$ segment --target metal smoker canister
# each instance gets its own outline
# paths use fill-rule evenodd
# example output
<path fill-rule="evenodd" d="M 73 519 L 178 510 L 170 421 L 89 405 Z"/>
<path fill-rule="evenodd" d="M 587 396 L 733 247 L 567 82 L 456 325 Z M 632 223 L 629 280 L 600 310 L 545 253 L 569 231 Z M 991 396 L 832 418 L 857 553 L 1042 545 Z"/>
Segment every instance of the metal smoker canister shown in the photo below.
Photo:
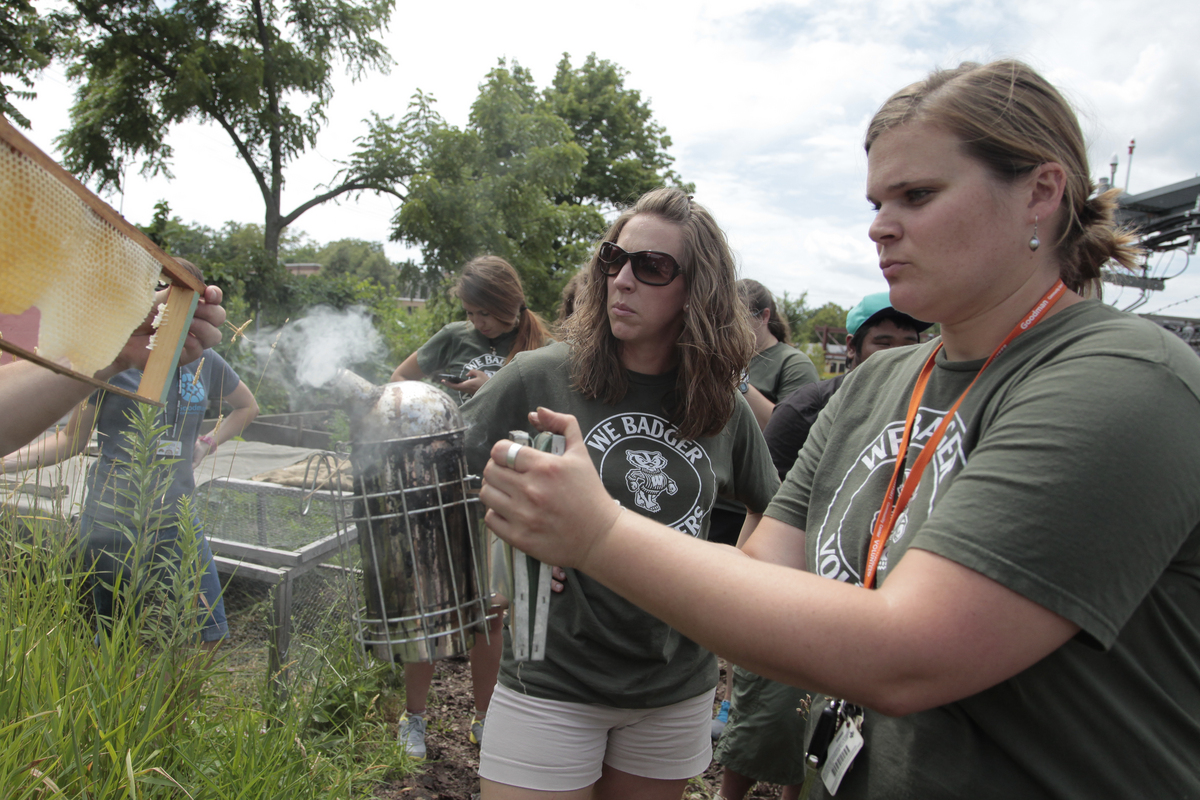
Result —
<path fill-rule="evenodd" d="M 478 497 L 471 495 L 463 447 L 464 427 L 453 400 L 438 389 L 415 381 L 385 385 L 374 407 L 355 423 L 351 460 L 355 477 L 354 518 L 358 527 L 366 604 L 359 614 L 359 641 L 379 658 L 405 662 L 431 661 L 468 652 L 473 643 L 475 630 L 485 629 L 488 600 L 485 550 L 477 532 Z"/>

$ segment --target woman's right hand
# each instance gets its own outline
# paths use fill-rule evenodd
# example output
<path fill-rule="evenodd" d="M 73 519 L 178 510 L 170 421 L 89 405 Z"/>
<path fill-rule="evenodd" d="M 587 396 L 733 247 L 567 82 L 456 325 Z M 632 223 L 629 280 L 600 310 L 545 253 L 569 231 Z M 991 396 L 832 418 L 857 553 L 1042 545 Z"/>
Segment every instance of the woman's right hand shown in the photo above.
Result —
<path fill-rule="evenodd" d="M 486 373 L 479 370 L 469 370 L 467 378 L 463 379 L 462 382 L 456 383 L 444 379 L 440 382 L 452 389 L 472 396 L 486 383 L 490 376 Z"/>
<path fill-rule="evenodd" d="M 560 457 L 525 446 L 519 450 L 512 469 L 505 465 L 512 441 L 503 438 L 493 446 L 490 460 L 484 469 L 480 498 L 488 508 L 486 519 L 488 528 L 515 547 L 546 563 L 568 567 L 582 568 L 589 555 L 611 529 L 621 510 L 605 489 L 587 451 L 577 422 L 573 416 L 540 408 L 529 416 L 536 429 L 564 434 L 567 450 Z"/>
<path fill-rule="evenodd" d="M 199 358 L 205 349 L 213 347 L 222 340 L 221 328 L 226 318 L 226 311 L 221 305 L 223 298 L 222 290 L 215 286 L 208 286 L 200 297 L 185 338 L 179 360 L 180 365 L 190 363 Z M 158 313 L 160 306 L 166 303 L 170 293 L 169 289 L 156 292 L 154 303 L 143 322 L 134 330 L 114 361 L 94 374 L 96 378 L 108 380 L 120 372 L 130 368 L 145 369 L 150 353 L 148 346 L 151 337 L 155 332 L 151 322 Z"/>

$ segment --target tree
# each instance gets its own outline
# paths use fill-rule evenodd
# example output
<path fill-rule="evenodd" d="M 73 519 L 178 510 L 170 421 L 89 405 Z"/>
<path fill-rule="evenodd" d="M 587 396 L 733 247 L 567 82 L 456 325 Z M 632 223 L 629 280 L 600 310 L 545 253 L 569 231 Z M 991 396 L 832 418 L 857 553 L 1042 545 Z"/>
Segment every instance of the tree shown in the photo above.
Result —
<path fill-rule="evenodd" d="M 799 342 L 817 342 L 821 340 L 816 330 L 821 327 L 844 328 L 846 320 L 847 310 L 833 302 L 829 302 L 819 308 L 814 310 L 807 322 L 804 338 L 795 338 Z"/>
<path fill-rule="evenodd" d="M 461 130 L 441 122 L 429 129 L 421 171 L 410 183 L 407 199 L 394 221 L 392 238 L 421 247 L 426 269 L 443 276 L 452 275 L 469 259 L 484 252 L 506 257 L 521 274 L 530 307 L 545 308 L 551 304 L 560 287 L 555 279 L 565 270 L 575 268 L 585 255 L 578 243 L 603 229 L 603 219 L 595 208 L 556 202 L 555 197 L 570 190 L 586 159 L 586 150 L 576 143 L 568 126 L 544 107 L 528 71 L 516 64 L 510 70 L 503 61 L 487 77 L 471 110 L 468 126 Z"/>
<path fill-rule="evenodd" d="M 653 121 L 649 105 L 642 100 L 640 92 L 624 87 L 625 70 L 610 61 L 597 59 L 593 52 L 578 69 L 572 68 L 569 55 L 564 52 L 552 84 L 543 93 L 546 106 L 570 127 L 577 143 L 587 150 L 587 160 L 569 192 L 558 196 L 556 200 L 578 205 L 597 203 L 607 210 L 619 205 L 631 203 L 647 191 L 663 185 L 680 185 L 692 192 L 692 184 L 683 185 L 671 166 L 674 160 L 667 151 L 672 143 L 664 128 Z"/>
<path fill-rule="evenodd" d="M 409 113 L 427 123 L 423 132 L 410 126 L 392 138 L 410 142 L 410 157 L 419 159 L 417 172 L 408 184 L 407 199 L 393 222 L 392 238 L 421 248 L 427 270 L 438 276 L 452 276 L 468 259 L 486 252 L 507 258 L 521 275 L 530 307 L 548 310 L 556 305 L 561 286 L 587 258 L 593 244 L 606 228 L 605 212 L 655 186 L 679 183 L 666 150 L 670 143 L 638 92 L 624 88 L 621 68 L 592 56 L 576 71 L 564 55 L 553 85 L 539 93 L 529 72 L 515 62 L 511 68 L 503 59 L 486 77 L 464 129 L 447 126 L 432 110 L 432 99 L 420 94 Z"/>
<path fill-rule="evenodd" d="M 781 314 L 787 318 L 791 333 L 792 342 L 797 345 L 809 342 L 819 342 L 820 338 L 816 332 L 816 328 L 821 326 L 836 327 L 844 327 L 847 310 L 832 302 L 816 308 L 807 305 L 807 292 L 803 292 L 794 299 L 785 291 L 781 298 L 776 299 Z"/>
<path fill-rule="evenodd" d="M 786 290 L 781 297 L 776 298 L 778 311 L 788 322 L 792 342 L 796 344 L 808 341 L 806 331 L 809 319 L 814 312 L 807 304 L 807 292 L 801 292 L 798 297 L 792 298 Z"/>
<path fill-rule="evenodd" d="M 0 6 L 0 112 L 9 117 L 18 125 L 29 128 L 30 122 L 9 99 L 31 100 L 35 98 L 33 77 L 49 64 L 56 50 L 56 16 L 40 17 L 29 0 L 10 0 Z M 26 88 L 21 89 L 10 83 L 10 75 Z"/>
<path fill-rule="evenodd" d="M 386 72 L 391 61 L 384 46 L 373 37 L 388 21 L 395 0 L 248 0 L 239 3 L 193 0 L 158 3 L 153 0 L 71 0 L 68 18 L 78 35 L 70 49 L 69 77 L 81 82 L 71 113 L 71 126 L 58 140 L 68 170 L 118 188 L 126 158 L 141 159 L 142 174 L 169 174 L 172 151 L 166 139 L 172 125 L 190 119 L 214 123 L 224 130 L 256 182 L 264 202 L 263 248 L 269 258 L 277 257 L 283 230 L 312 207 L 346 194 L 372 190 L 400 195 L 398 187 L 412 170 L 402 150 L 379 150 L 370 159 L 351 160 L 319 193 L 287 212 L 281 206 L 286 164 L 316 143 L 332 93 L 334 61 L 340 61 L 355 79 L 371 68 Z"/>
<path fill-rule="evenodd" d="M 359 280 L 367 279 L 386 286 L 394 285 L 398 277 L 398 269 L 386 256 L 382 243 L 355 239 L 342 239 L 330 243 L 316 251 L 312 259 L 323 266 L 322 274 L 343 275 Z"/>

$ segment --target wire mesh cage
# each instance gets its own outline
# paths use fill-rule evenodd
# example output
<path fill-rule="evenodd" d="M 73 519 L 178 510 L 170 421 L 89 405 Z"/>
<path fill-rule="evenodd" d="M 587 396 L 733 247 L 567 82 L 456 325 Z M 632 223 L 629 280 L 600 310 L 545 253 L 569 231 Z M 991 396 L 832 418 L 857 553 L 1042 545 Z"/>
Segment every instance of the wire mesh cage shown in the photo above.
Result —
<path fill-rule="evenodd" d="M 351 498 L 335 489 L 300 488 L 259 481 L 217 477 L 196 489 L 197 509 L 209 539 L 219 571 L 226 577 L 227 606 L 263 601 L 268 615 L 269 672 L 284 684 L 303 679 L 319 666 L 319 657 L 329 642 L 353 640 L 352 619 L 361 597 L 361 571 L 356 544 L 358 531 L 349 519 Z M 336 458 L 331 454 L 317 454 L 315 459 L 327 462 L 336 474 Z M 258 583 L 257 588 L 241 585 L 248 581 Z"/>

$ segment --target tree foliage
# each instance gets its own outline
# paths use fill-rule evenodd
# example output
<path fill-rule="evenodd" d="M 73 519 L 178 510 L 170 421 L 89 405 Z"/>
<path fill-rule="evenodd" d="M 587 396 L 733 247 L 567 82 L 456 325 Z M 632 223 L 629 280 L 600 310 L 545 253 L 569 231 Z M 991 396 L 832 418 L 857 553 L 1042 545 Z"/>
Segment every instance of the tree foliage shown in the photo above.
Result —
<path fill-rule="evenodd" d="M 71 113 L 71 126 L 58 140 L 68 170 L 97 180 L 101 186 L 119 186 L 126 159 L 140 160 L 143 174 L 168 174 L 173 150 L 167 140 L 171 127 L 188 119 L 214 123 L 225 132 L 252 175 L 264 202 L 263 248 L 270 256 L 277 254 L 284 229 L 312 207 L 348 193 L 379 191 L 397 194 L 412 167 L 399 152 L 375 152 L 373 160 L 352 160 L 318 193 L 289 211 L 281 207 L 286 165 L 316 143 L 333 90 L 332 81 L 335 61 L 356 78 L 368 70 L 386 71 L 392 62 L 384 46 L 373 37 L 388 22 L 395 0 L 247 0 L 235 3 L 195 0 L 160 3 L 150 0 L 69 0 L 69 17 L 77 36 L 69 51 L 69 77 L 81 82 Z"/>
<path fill-rule="evenodd" d="M 313 305 L 327 305 L 340 309 L 356 303 L 356 286 L 364 279 L 353 270 L 357 265 L 343 251 L 344 241 L 322 246 L 312 243 L 303 236 L 284 236 L 280 243 L 280 258 L 272 257 L 264 251 L 262 229 L 260 225 L 228 222 L 219 229 L 183 222 L 178 216 L 172 216 L 166 201 L 158 203 L 152 222 L 141 229 L 169 254 L 190 260 L 203 271 L 208 283 L 220 286 L 225 296 L 225 306 L 239 308 L 239 314 L 252 316 L 262 324 L 277 324 Z M 327 267 L 316 276 L 295 276 L 286 269 L 285 262 L 315 262 Z M 382 245 L 358 243 L 360 251 L 382 253 Z M 342 263 L 347 269 L 328 269 L 330 260 L 342 252 Z M 401 272 L 396 265 L 388 264 L 381 272 L 397 275 Z"/>
<path fill-rule="evenodd" d="M 777 300 L 777 306 L 781 314 L 788 319 L 792 342 L 798 345 L 810 342 L 819 342 L 820 338 L 815 329 L 822 326 L 835 327 L 844 327 L 848 309 L 843 308 L 835 303 L 829 302 L 819 307 L 812 307 L 807 304 L 807 293 L 803 292 L 795 299 L 785 292 Z"/>
<path fill-rule="evenodd" d="M 30 122 L 13 103 L 12 98 L 28 101 L 35 98 L 33 77 L 49 64 L 57 48 L 57 16 L 40 17 L 29 0 L 8 0 L 0 6 L 0 112 L 22 127 L 30 128 Z"/>
<path fill-rule="evenodd" d="M 597 204 L 606 210 L 635 201 L 642 194 L 661 185 L 683 185 L 671 166 L 674 160 L 667 152 L 672 143 L 664 128 L 653 120 L 649 104 L 642 100 L 640 92 L 624 87 L 625 70 L 613 63 L 590 54 L 578 69 L 572 67 L 569 55 L 564 53 L 551 86 L 542 94 L 547 108 L 569 126 L 576 140 L 587 152 L 587 159 L 570 191 L 555 197 L 556 201 L 577 204 Z"/>
<path fill-rule="evenodd" d="M 398 267 L 387 258 L 382 243 L 355 239 L 342 239 L 328 244 L 318 250 L 314 255 L 314 261 L 323 265 L 323 272 L 333 275 L 344 275 L 360 280 L 367 279 L 379 284 L 390 287 L 396 284 L 399 273 Z"/>
<path fill-rule="evenodd" d="M 587 258 L 593 243 L 606 228 L 605 212 L 655 186 L 680 183 L 666 150 L 670 143 L 638 92 L 624 88 L 624 70 L 592 55 L 576 70 L 565 55 L 552 85 L 539 92 L 529 71 L 514 62 L 511 67 L 503 59 L 485 78 L 464 129 L 449 126 L 434 112 L 432 97 L 416 95 L 404 123 L 392 129 L 384 119 L 378 132 L 408 143 L 408 154 L 419 159 L 417 172 L 408 184 L 407 199 L 393 222 L 392 238 L 421 249 L 426 269 L 435 277 L 452 277 L 469 258 L 488 252 L 508 259 L 522 277 L 529 306 L 547 311 L 556 305 L 562 284 Z"/>

